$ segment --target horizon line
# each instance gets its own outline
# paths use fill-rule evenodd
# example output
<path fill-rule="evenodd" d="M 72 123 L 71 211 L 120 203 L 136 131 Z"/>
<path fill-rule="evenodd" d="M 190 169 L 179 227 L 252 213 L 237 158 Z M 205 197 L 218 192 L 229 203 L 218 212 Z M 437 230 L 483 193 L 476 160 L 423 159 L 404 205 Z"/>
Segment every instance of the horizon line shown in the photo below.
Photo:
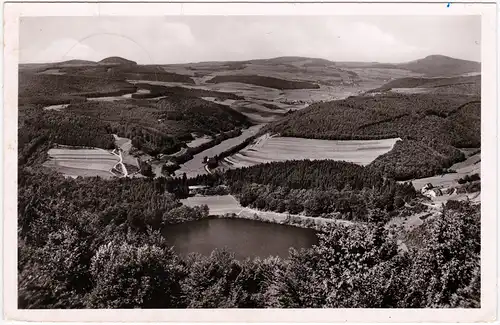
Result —
<path fill-rule="evenodd" d="M 424 57 L 417 59 L 408 61 L 398 62 L 365 61 L 341 61 L 333 61 L 332 59 L 328 59 L 319 57 L 312 57 L 296 55 L 288 55 L 264 58 L 258 58 L 239 60 L 219 60 L 197 61 L 184 62 L 172 63 L 140 63 L 126 58 L 122 56 L 109 56 L 105 57 L 98 61 L 96 61 L 85 59 L 74 58 L 60 61 L 46 62 L 18 62 L 18 64 L 53 64 L 62 63 L 70 61 L 87 61 L 93 63 L 99 63 L 104 60 L 110 58 L 120 58 L 126 60 L 135 62 L 138 65 L 174 65 L 197 64 L 209 63 L 228 62 L 242 62 L 264 60 L 270 60 L 282 58 L 293 58 L 316 59 L 329 61 L 333 63 L 361 63 L 384 64 L 401 64 L 408 63 L 420 60 L 434 56 L 440 56 L 453 59 L 467 61 L 481 64 L 481 61 L 470 60 L 466 59 L 458 58 L 440 54 L 431 54 Z"/>

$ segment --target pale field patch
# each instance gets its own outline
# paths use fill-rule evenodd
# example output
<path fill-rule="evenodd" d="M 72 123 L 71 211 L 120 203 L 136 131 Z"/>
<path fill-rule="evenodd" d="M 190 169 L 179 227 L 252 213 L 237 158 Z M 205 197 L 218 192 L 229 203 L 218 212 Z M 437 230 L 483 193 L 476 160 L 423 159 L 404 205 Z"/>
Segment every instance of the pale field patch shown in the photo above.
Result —
<path fill-rule="evenodd" d="M 345 220 L 335 219 L 329 219 L 318 217 L 309 217 L 302 214 L 293 214 L 259 210 L 241 206 L 235 197 L 231 195 L 223 195 L 219 196 L 195 196 L 180 200 L 182 204 L 191 207 L 206 205 L 208 206 L 210 215 L 217 215 L 222 216 L 230 213 L 235 214 L 238 218 L 249 219 L 255 219 L 255 215 L 262 219 L 277 222 L 284 222 L 289 216 L 302 219 L 303 220 L 312 220 L 317 224 L 333 223 L 332 222 L 348 225 L 352 224 L 353 222 Z"/>
<path fill-rule="evenodd" d="M 310 139 L 290 137 L 273 137 L 267 134 L 258 138 L 252 145 L 248 146 L 240 152 L 225 159 L 229 166 L 235 168 L 252 166 L 258 164 L 277 161 L 296 160 L 325 160 L 323 159 L 346 161 L 361 165 L 367 165 L 379 156 L 391 150 L 395 143 L 399 139 L 363 140 L 326 140 Z"/>
<path fill-rule="evenodd" d="M 48 152 L 49 158 L 43 165 L 63 174 L 70 177 L 87 176 L 99 176 L 108 178 L 113 176 L 111 169 L 118 163 L 119 159 L 118 157 L 105 150 L 97 148 L 90 149 L 51 148 Z"/>
<path fill-rule="evenodd" d="M 389 91 L 396 93 L 405 94 L 415 94 L 428 93 L 432 91 L 432 89 L 427 88 L 423 88 L 415 87 L 413 88 L 393 88 Z"/>
<path fill-rule="evenodd" d="M 194 148 L 199 146 L 212 140 L 212 137 L 205 135 L 201 136 L 203 137 L 195 137 L 195 139 L 185 144 L 190 148 Z"/>
<path fill-rule="evenodd" d="M 65 108 L 69 106 L 69 104 L 59 104 L 57 105 L 50 105 L 43 108 L 43 110 L 50 110 L 61 111 Z"/>
<path fill-rule="evenodd" d="M 182 204 L 191 207 L 206 205 L 209 207 L 209 213 L 212 215 L 224 215 L 228 213 L 233 213 L 238 214 L 243 208 L 233 195 L 223 195 L 221 196 L 195 196 L 180 200 Z"/>

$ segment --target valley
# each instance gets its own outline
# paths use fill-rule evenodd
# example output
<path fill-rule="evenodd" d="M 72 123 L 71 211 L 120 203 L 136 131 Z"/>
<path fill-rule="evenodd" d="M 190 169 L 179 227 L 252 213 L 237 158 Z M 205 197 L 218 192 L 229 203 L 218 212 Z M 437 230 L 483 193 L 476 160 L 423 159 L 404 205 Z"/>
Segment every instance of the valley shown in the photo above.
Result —
<path fill-rule="evenodd" d="M 231 307 L 406 307 L 419 308 L 436 306 L 418 297 L 434 297 L 438 306 L 477 306 L 477 289 L 469 298 L 466 293 L 477 281 L 481 195 L 481 84 L 480 63 L 434 55 L 406 63 L 341 62 L 296 56 L 254 60 L 173 64 L 140 64 L 118 56 L 95 61 L 73 60 L 62 62 L 19 66 L 19 132 L 18 139 L 20 268 L 23 305 L 30 307 L 53 306 L 58 299 L 38 301 L 29 295 L 45 285 L 27 274 L 57 274 L 69 296 L 64 304 L 75 307 Z M 427 284 L 426 263 L 436 265 L 434 278 L 458 279 L 446 294 Z M 145 276 L 157 284 L 147 286 L 148 303 L 124 301 L 123 295 L 137 298 L 136 283 L 145 283 Z M 60 274 L 32 258 L 38 255 L 64 265 Z M 115 282 L 129 279 L 122 275 L 145 269 L 145 275 L 135 275 L 110 294 Z M 69 282 L 75 271 L 87 283 L 77 288 Z M 241 289 L 220 289 L 212 277 Z M 378 300 L 362 301 L 369 287 Z M 211 297 L 233 297 L 231 302 L 210 301 Z M 153 277 L 149 265 L 157 265 L 162 274 Z M 436 256 L 447 255 L 451 260 L 438 261 Z M 359 292 L 355 302 L 349 300 L 353 291 Z M 317 294 L 320 300 L 299 300 Z M 344 278 L 355 279 L 348 289 Z M 276 293 L 285 298 L 265 298 Z M 472 238 L 466 244 L 458 238 Z M 461 270 L 453 263 L 466 265 Z"/>

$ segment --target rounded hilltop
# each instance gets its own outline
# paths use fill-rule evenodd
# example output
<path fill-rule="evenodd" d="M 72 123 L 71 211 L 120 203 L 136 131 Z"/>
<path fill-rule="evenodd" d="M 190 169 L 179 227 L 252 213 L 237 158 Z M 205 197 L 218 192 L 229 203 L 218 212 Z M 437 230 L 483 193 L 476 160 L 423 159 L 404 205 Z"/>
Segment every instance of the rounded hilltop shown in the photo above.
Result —
<path fill-rule="evenodd" d="M 124 58 L 115 56 L 111 57 L 109 57 L 102 60 L 97 63 L 102 64 L 106 64 L 125 65 L 136 65 L 138 64 L 134 61 L 128 60 Z"/>

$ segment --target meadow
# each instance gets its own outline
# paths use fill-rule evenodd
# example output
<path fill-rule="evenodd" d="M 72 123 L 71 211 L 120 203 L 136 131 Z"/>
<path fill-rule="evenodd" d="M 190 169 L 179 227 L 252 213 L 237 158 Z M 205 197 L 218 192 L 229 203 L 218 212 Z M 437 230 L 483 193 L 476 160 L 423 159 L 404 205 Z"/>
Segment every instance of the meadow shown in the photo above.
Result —
<path fill-rule="evenodd" d="M 233 195 L 222 195 L 220 196 L 195 196 L 180 200 L 181 203 L 189 207 L 192 207 L 206 205 L 208 206 L 210 215 L 223 215 L 231 213 L 237 214 L 241 212 L 243 208 Z"/>
<path fill-rule="evenodd" d="M 114 175 L 111 171 L 115 165 L 119 162 L 119 157 L 105 150 L 96 148 L 92 149 L 55 148 L 51 148 L 48 152 L 49 159 L 42 165 L 61 173 L 66 176 L 75 178 L 79 176 L 83 176 L 87 177 L 94 176 L 99 176 L 105 178 L 110 178 Z"/>
<path fill-rule="evenodd" d="M 412 183 L 417 190 L 419 190 L 427 184 L 430 183 L 435 187 L 442 187 L 446 188 L 458 185 L 457 180 L 467 175 L 476 174 L 476 173 L 481 174 L 481 159 L 480 152 L 468 158 L 465 161 L 454 164 L 449 169 L 457 172 L 441 175 L 440 175 L 412 180 Z"/>
<path fill-rule="evenodd" d="M 233 156 L 227 157 L 225 161 L 229 167 L 235 168 L 252 166 L 257 164 L 275 161 L 298 160 L 306 159 L 315 160 L 326 159 L 347 161 L 362 165 L 367 165 L 379 156 L 391 150 L 397 139 L 367 140 L 348 140 L 344 141 L 332 140 L 324 140 L 300 138 L 288 137 L 271 137 L 268 133 L 256 139 L 254 143 Z"/>

